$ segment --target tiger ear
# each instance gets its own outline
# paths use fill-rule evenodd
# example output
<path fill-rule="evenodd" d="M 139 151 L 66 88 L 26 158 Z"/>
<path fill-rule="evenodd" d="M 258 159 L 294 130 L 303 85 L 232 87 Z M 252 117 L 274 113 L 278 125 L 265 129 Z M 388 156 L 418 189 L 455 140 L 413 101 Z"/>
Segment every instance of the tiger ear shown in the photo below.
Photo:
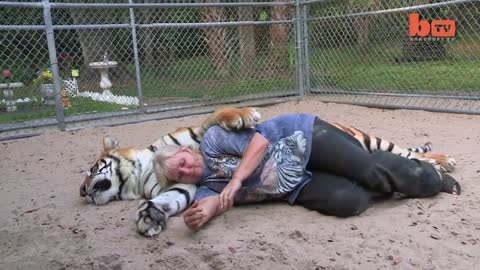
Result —
<path fill-rule="evenodd" d="M 119 148 L 119 144 L 117 140 L 112 137 L 106 136 L 103 140 L 103 145 L 104 151 L 106 151 L 114 149 Z"/>

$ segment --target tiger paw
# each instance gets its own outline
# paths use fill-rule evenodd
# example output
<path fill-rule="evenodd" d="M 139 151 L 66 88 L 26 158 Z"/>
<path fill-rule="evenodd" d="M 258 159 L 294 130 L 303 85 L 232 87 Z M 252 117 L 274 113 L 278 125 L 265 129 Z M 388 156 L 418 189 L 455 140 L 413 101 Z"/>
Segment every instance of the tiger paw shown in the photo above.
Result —
<path fill-rule="evenodd" d="M 435 160 L 432 164 L 435 168 L 441 172 L 446 172 L 444 173 L 452 172 L 454 171 L 456 164 L 456 163 L 455 159 L 451 158 L 446 155 L 445 154 L 444 158 L 437 160 Z"/>
<path fill-rule="evenodd" d="M 253 128 L 256 124 L 261 118 L 261 114 L 257 110 L 253 108 L 242 108 L 226 107 L 216 111 L 215 115 L 217 122 L 221 127 L 227 130 L 239 130 L 245 128 Z"/>
<path fill-rule="evenodd" d="M 243 126 L 246 128 L 253 128 L 258 122 L 261 118 L 261 114 L 254 108 L 245 108 L 241 110 L 243 110 L 245 111 L 243 115 L 242 113 Z"/>
<path fill-rule="evenodd" d="M 424 158 L 420 158 L 420 160 L 425 161 L 433 165 L 438 171 L 443 172 L 453 172 L 455 168 L 456 164 L 456 160 L 452 158 L 447 155 L 443 154 L 424 154 Z"/>
<path fill-rule="evenodd" d="M 157 205 L 151 201 L 142 202 L 137 211 L 137 217 L 136 224 L 137 232 L 148 237 L 152 237 L 158 234 L 162 231 L 166 229 L 166 225 L 168 217 L 167 215 L 168 211 L 168 205 Z"/>
<path fill-rule="evenodd" d="M 446 168 L 445 168 L 447 172 L 453 172 L 455 168 L 456 164 L 456 160 L 452 158 L 448 157 L 447 156 Z"/>

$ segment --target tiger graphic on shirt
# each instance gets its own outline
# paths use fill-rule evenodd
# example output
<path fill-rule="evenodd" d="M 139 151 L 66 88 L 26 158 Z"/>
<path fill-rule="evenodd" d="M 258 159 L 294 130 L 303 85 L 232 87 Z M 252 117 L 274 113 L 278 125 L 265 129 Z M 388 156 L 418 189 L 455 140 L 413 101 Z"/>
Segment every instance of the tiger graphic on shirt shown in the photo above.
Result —
<path fill-rule="evenodd" d="M 303 179 L 305 174 L 304 159 L 307 143 L 305 134 L 301 131 L 295 131 L 292 135 L 279 139 L 276 143 L 269 145 L 264 161 L 264 165 L 259 178 L 261 182 L 253 187 L 245 187 L 240 189 L 235 199 L 236 203 L 241 204 L 283 198 L 289 192 L 295 189 Z"/>

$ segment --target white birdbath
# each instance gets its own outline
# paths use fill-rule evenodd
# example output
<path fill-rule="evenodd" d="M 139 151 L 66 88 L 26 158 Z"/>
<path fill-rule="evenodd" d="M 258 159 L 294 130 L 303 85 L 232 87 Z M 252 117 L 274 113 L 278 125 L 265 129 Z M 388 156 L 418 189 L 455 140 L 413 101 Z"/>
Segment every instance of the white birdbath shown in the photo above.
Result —
<path fill-rule="evenodd" d="M 99 62 L 93 62 L 88 65 L 93 69 L 97 69 L 100 71 L 101 79 L 100 84 L 100 88 L 104 90 L 102 91 L 109 90 L 112 86 L 112 84 L 109 78 L 108 71 L 109 68 L 112 68 L 117 66 L 119 64 L 115 61 L 109 61 L 105 55 L 103 61 Z"/>
<path fill-rule="evenodd" d="M 3 94 L 4 94 L 7 111 L 8 112 L 13 112 L 17 110 L 16 103 L 13 91 L 14 89 L 24 87 L 24 84 L 20 82 L 15 82 L 13 83 L 4 83 L 0 84 L 0 89 L 3 89 Z"/>

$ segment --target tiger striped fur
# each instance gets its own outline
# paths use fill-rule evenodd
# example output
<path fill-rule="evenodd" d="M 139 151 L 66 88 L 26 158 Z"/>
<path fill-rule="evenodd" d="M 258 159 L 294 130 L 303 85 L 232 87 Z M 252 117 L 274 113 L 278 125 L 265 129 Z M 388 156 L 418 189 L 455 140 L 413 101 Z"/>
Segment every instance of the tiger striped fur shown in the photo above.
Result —
<path fill-rule="evenodd" d="M 444 172 L 453 172 L 456 162 L 455 160 L 444 154 L 429 153 L 432 149 L 432 144 L 429 142 L 421 147 L 411 148 L 402 148 L 395 144 L 388 141 L 368 134 L 354 127 L 335 123 L 331 124 L 355 138 L 362 146 L 364 150 L 370 153 L 377 150 L 384 151 L 388 151 L 406 158 L 422 160 L 431 164 L 439 171 Z"/>

